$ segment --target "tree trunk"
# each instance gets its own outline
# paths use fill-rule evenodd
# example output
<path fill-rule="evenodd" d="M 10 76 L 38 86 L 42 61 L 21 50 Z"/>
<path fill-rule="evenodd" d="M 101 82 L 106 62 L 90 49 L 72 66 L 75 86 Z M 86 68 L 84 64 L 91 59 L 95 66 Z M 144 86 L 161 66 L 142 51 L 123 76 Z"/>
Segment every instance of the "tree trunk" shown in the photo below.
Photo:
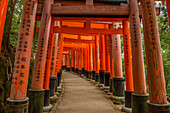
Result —
<path fill-rule="evenodd" d="M 6 113 L 5 112 L 5 108 L 6 100 L 9 96 L 10 92 L 10 87 L 12 71 L 13 70 L 14 58 L 15 55 L 14 54 L 15 50 L 14 52 L 14 48 L 10 43 L 10 34 L 12 22 L 15 6 L 17 2 L 17 0 L 9 0 L 7 12 L 5 24 L 3 37 L 2 44 L 2 50 L 0 56 L 0 112 Z"/>

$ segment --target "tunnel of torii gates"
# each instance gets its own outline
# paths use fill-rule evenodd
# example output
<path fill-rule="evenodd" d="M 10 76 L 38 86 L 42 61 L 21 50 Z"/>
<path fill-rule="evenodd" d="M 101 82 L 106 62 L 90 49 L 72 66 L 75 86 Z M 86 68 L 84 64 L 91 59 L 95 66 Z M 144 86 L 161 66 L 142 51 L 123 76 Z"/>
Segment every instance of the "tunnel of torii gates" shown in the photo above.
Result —
<path fill-rule="evenodd" d="M 161 50 L 156 14 L 159 14 L 158 8 L 155 8 L 154 4 L 154 0 L 140 0 L 140 7 L 138 7 L 137 0 L 125 0 L 95 0 L 77 1 L 71 0 L 67 1 L 51 0 L 24 0 L 24 3 L 20 28 L 16 52 L 12 81 L 10 97 L 7 100 L 7 107 L 9 112 L 14 113 L 28 112 L 33 113 L 37 113 L 42 112 L 44 106 L 49 106 L 49 97 L 55 95 L 55 92 L 60 85 L 62 72 L 62 68 L 68 71 L 74 71 L 75 73 L 82 74 L 87 78 L 99 83 L 99 86 L 104 87 L 105 90 L 109 90 L 114 96 L 121 97 L 125 96 L 125 107 L 132 108 L 133 113 L 170 113 L 170 105 L 167 101 L 164 74 L 162 61 Z M 33 34 L 36 30 L 38 34 L 38 41 L 36 50 L 34 70 L 33 72 L 31 88 L 27 97 L 27 89 Z M 1 44 L 5 18 L 7 8 L 8 0 L 0 0 L 0 44 Z M 144 40 L 146 55 L 147 72 L 149 92 L 147 92 L 146 87 L 142 44 L 140 24 L 141 17 L 142 17 L 144 33 Z M 121 35 L 123 38 L 125 73 L 125 79 L 122 73 L 121 47 Z M 166 0 L 168 15 L 170 20 L 170 0 Z M 40 22 L 40 27 L 35 27 L 35 19 Z M 126 83 L 125 88 L 124 87 L 124 82 Z"/>

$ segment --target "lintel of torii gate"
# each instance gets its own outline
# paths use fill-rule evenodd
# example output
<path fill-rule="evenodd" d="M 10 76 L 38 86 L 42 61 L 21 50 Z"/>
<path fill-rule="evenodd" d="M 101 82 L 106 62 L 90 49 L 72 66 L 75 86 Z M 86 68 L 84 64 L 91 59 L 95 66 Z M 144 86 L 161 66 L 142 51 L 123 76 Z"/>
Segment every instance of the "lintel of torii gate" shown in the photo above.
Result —
<path fill-rule="evenodd" d="M 66 55 L 70 54 L 67 52 L 69 51 L 65 51 L 61 54 Z"/>
<path fill-rule="evenodd" d="M 117 6 L 92 6 L 94 5 L 90 6 L 86 5 L 84 6 L 80 5 L 82 6 L 59 6 L 59 4 L 52 4 L 52 8 L 51 10 L 52 16 L 61 16 L 59 17 L 63 16 L 76 15 L 74 16 L 80 15 L 78 16 L 82 15 L 86 16 L 90 15 L 94 17 L 97 16 L 102 16 L 100 17 L 107 16 L 111 16 L 117 18 L 123 17 L 124 18 L 128 18 L 129 12 L 129 8 L 128 4 L 125 4 Z M 38 4 L 37 11 L 37 15 L 41 15 L 42 13 L 42 4 Z M 156 13 L 159 14 L 159 8 L 156 8 Z M 141 9 L 139 5 L 139 14 L 141 14 Z"/>
<path fill-rule="evenodd" d="M 127 21 L 130 19 L 128 18 L 109 18 L 99 17 L 101 18 L 93 17 L 52 17 L 52 20 L 59 21 L 77 21 L 86 22 L 86 20 L 94 21 L 99 22 L 104 22 L 119 21 Z M 41 20 L 41 16 L 36 16 L 36 20 L 39 21 Z"/>
<path fill-rule="evenodd" d="M 55 28 L 54 26 L 53 33 L 59 33 L 74 34 L 123 34 L 123 29 L 122 28 L 114 29 L 104 29 L 90 28 L 66 28 L 62 27 L 60 28 L 56 26 Z M 37 28 L 36 30 L 37 34 L 39 32 L 39 28 Z"/>
<path fill-rule="evenodd" d="M 66 51 L 73 51 L 80 50 L 78 48 L 70 47 L 64 47 L 63 49 L 64 53 Z"/>
<path fill-rule="evenodd" d="M 100 29 L 86 28 L 64 28 L 54 27 L 54 33 L 62 33 L 75 34 L 79 33 L 80 34 L 123 34 L 123 32 L 122 28 L 116 29 Z"/>
<path fill-rule="evenodd" d="M 64 43 L 63 48 L 65 47 L 68 48 L 85 48 L 87 47 L 83 45 L 85 44 L 81 44 L 71 43 Z"/>
<path fill-rule="evenodd" d="M 95 43 L 95 41 L 93 40 L 87 40 L 77 39 L 65 38 L 64 36 L 64 42 L 68 42 L 77 43 L 86 43 L 90 44 L 91 43 Z"/>
<path fill-rule="evenodd" d="M 88 3 L 84 2 L 84 0 L 78 0 L 78 3 L 77 0 L 54 0 L 54 3 L 58 3 L 66 6 L 71 5 L 85 5 Z M 127 3 L 127 0 L 93 0 L 93 4 L 98 5 L 104 5 L 102 3 L 106 4 L 107 5 L 111 4 L 111 5 L 115 4 L 113 5 L 119 5 L 121 3 Z M 39 2 L 38 0 L 39 4 L 43 4 L 43 1 L 45 0 L 39 0 Z M 156 1 L 166 1 L 164 0 L 153 0 Z"/>

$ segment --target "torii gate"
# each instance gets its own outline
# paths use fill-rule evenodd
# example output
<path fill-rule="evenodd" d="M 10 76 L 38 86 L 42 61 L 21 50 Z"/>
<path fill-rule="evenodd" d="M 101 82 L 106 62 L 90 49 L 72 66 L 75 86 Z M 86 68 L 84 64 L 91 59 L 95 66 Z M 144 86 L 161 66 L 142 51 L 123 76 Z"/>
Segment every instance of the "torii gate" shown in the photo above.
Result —
<path fill-rule="evenodd" d="M 124 87 L 124 79 L 122 75 L 121 62 L 121 55 L 120 34 L 123 34 L 125 51 L 125 65 L 126 81 L 127 85 L 125 95 L 125 107 L 131 107 L 130 97 L 134 87 L 132 113 L 140 113 L 147 112 L 154 113 L 159 110 L 161 112 L 169 112 L 169 105 L 167 102 L 164 75 L 161 55 L 158 29 L 156 17 L 156 12 L 154 4 L 154 0 L 140 0 L 141 5 L 138 9 L 137 1 L 129 0 L 129 4 L 119 5 L 102 5 L 91 0 L 87 0 L 85 3 L 81 3 L 77 6 L 68 6 L 62 2 L 61 3 L 51 0 L 39 0 L 39 2 L 44 4 L 38 4 L 37 0 L 25 0 L 23 10 L 19 35 L 15 60 L 15 64 L 12 82 L 10 98 L 8 98 L 7 103 L 9 112 L 28 112 L 28 104 L 30 101 L 29 108 L 29 112 L 42 112 L 44 104 L 44 92 L 50 89 L 48 88 L 43 88 L 45 79 L 49 81 L 49 75 L 44 79 L 45 71 L 46 57 L 48 52 L 52 51 L 52 49 L 47 52 L 49 36 L 54 36 L 54 32 L 59 34 L 56 38 L 60 39 L 57 43 L 54 38 L 53 44 L 53 48 L 58 42 L 59 47 L 57 60 L 58 60 L 55 72 L 55 78 L 60 76 L 61 72 L 58 72 L 61 68 L 62 55 L 64 43 L 63 45 L 64 38 L 62 34 L 67 33 L 79 35 L 83 34 L 87 35 L 91 34 L 95 34 L 99 35 L 100 59 L 100 70 L 95 69 L 99 74 L 99 82 L 108 87 L 108 73 L 111 73 L 113 88 L 113 95 L 118 96 L 118 97 L 123 95 Z M 31 47 L 36 13 L 41 19 L 41 23 L 39 33 L 37 52 L 36 56 L 33 76 L 29 99 L 27 96 L 27 88 Z M 149 101 L 146 103 L 148 96 L 146 91 L 146 87 L 143 58 L 141 37 L 139 15 L 140 14 L 142 9 L 142 14 L 144 30 L 144 34 L 146 55 L 149 89 Z M 87 72 L 86 77 L 91 78 L 90 72 L 92 71 L 92 62 L 89 56 L 91 56 L 92 46 L 87 43 L 85 51 L 85 58 L 87 62 L 84 67 Z M 66 26 L 62 27 L 62 22 L 66 20 L 84 20 L 83 28 L 71 28 Z M 113 22 L 112 25 L 105 29 L 93 28 L 91 27 L 92 21 L 109 22 Z M 133 70 L 132 70 L 131 64 L 130 41 L 128 29 L 128 19 L 130 22 L 130 27 L 132 55 L 132 62 Z M 120 29 L 116 22 L 122 21 L 124 27 Z M 60 26 L 53 25 L 53 21 L 60 21 Z M 108 40 L 112 38 L 112 46 L 109 46 Z M 110 70 L 108 64 L 109 60 L 114 62 L 110 64 Z M 168 12 L 169 15 L 169 1 L 167 0 Z M 132 81 L 132 71 L 133 71 L 133 86 L 131 85 Z M 125 0 L 119 0 L 122 2 L 128 2 Z M 79 51 L 76 51 L 77 59 Z M 52 26 L 50 35 L 50 25 Z M 113 52 L 109 53 L 113 48 Z M 112 53 L 112 57 L 108 58 Z M 68 17 L 71 15 L 75 17 Z M 83 17 L 76 17 L 80 15 Z M 69 2 L 71 4 L 75 3 Z M 147 104 L 148 110 L 146 107 Z M 52 42 L 50 47 L 52 46 Z M 72 46 L 70 45 L 66 47 Z"/>

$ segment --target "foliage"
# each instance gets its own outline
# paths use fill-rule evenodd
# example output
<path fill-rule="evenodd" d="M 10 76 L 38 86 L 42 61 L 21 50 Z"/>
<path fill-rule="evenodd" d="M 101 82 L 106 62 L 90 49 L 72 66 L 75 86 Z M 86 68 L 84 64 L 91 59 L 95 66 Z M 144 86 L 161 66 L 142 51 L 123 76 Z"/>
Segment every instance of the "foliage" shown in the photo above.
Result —
<path fill-rule="evenodd" d="M 18 37 L 19 30 L 21 17 L 23 6 L 23 1 L 25 0 L 17 0 L 17 4 L 16 2 L 14 13 L 13 16 L 11 29 L 10 34 L 10 39 L 12 46 L 16 46 Z"/>

